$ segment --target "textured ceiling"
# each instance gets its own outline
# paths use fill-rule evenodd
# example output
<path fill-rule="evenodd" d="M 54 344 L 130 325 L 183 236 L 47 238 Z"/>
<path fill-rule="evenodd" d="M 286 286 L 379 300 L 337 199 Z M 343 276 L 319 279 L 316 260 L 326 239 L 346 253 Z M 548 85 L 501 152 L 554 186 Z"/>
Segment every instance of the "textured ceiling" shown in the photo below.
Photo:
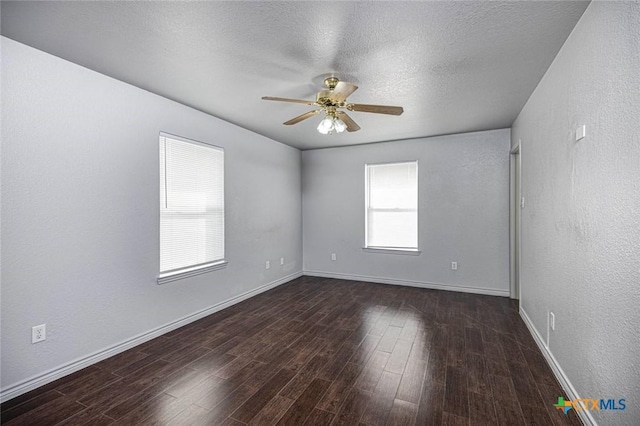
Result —
<path fill-rule="evenodd" d="M 509 127 L 589 3 L 584 2 L 261 2 L 1 2 L 1 30 L 5 36 L 208 113 L 281 142 L 303 149 L 347 145 Z M 350 114 L 363 129 L 358 132 L 324 136 L 314 130 L 321 118 L 316 116 L 291 127 L 281 123 L 312 108 L 303 105 L 261 101 L 263 95 L 312 99 L 324 74 L 331 73 L 360 86 L 349 102 L 401 105 L 405 111 L 400 117 L 356 112 Z"/>

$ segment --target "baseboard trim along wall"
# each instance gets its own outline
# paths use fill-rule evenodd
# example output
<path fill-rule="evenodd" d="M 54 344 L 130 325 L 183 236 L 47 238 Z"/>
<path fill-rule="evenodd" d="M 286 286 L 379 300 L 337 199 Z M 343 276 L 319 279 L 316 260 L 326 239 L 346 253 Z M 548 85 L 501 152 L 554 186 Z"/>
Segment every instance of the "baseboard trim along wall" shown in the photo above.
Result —
<path fill-rule="evenodd" d="M 572 400 L 580 399 L 580 397 L 568 378 L 546 344 L 545 345 L 544 340 L 522 307 L 520 307 L 520 315 L 546 360 L 563 389 L 567 394 L 568 398 Z M 597 424 L 588 410 L 576 410 L 576 413 L 585 426 L 597 426 Z"/>
<path fill-rule="evenodd" d="M 444 284 L 409 280 L 395 279 L 383 277 L 376 277 L 350 274 L 316 271 L 308 271 L 304 270 L 302 275 L 326 278 L 332 278 L 357 281 L 361 281 L 385 284 L 398 285 L 422 288 L 470 293 L 495 296 L 509 297 L 510 293 L 509 290 L 500 290 Z"/>
<path fill-rule="evenodd" d="M 302 276 L 302 272 L 296 272 L 216 304 L 198 312 L 191 314 L 172 322 L 136 336 L 132 338 L 61 366 L 44 373 L 10 386 L 0 391 L 0 402 L 4 402 L 44 385 L 115 355 L 188 324 L 264 292 Z"/>

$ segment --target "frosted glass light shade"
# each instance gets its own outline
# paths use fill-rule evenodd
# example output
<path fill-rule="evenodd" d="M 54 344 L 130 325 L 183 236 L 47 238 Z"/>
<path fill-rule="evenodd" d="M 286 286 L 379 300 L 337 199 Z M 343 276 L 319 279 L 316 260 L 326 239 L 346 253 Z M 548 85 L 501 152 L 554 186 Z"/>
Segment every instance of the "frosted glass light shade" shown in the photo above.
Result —
<path fill-rule="evenodd" d="M 334 121 L 334 127 L 336 132 L 340 133 L 346 130 L 346 125 L 341 119 L 337 118 Z"/>
<path fill-rule="evenodd" d="M 327 134 L 331 133 L 334 129 L 334 123 L 332 119 L 328 117 L 327 117 L 321 121 L 317 128 L 318 132 L 322 133 L 323 134 Z"/>

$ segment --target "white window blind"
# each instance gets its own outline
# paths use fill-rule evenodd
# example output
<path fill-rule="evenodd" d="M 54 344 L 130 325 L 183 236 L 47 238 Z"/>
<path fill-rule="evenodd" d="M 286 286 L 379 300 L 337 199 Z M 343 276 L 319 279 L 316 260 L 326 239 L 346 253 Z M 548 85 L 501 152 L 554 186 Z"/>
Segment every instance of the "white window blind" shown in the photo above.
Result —
<path fill-rule="evenodd" d="M 195 267 L 205 267 L 224 260 L 224 151 L 220 148 L 161 134 L 160 141 L 160 273 L 176 272 Z"/>
<path fill-rule="evenodd" d="M 375 248 L 408 249 L 418 249 L 418 222 L 417 207 L 418 203 L 417 162 L 410 162 L 387 164 L 371 164 L 366 166 L 366 247 Z"/>

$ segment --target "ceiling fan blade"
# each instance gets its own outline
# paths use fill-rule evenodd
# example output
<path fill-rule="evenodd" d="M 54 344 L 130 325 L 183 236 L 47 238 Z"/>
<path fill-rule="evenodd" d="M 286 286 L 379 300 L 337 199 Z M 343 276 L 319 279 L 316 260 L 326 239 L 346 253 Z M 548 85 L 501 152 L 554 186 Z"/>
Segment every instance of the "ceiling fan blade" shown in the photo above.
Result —
<path fill-rule="evenodd" d="M 345 112 L 339 111 L 338 113 L 337 111 L 337 116 L 346 124 L 348 133 L 349 132 L 353 132 L 357 131 L 361 129 L 359 125 L 347 114 Z"/>
<path fill-rule="evenodd" d="M 292 125 L 311 117 L 317 114 L 323 110 L 318 109 L 320 110 L 316 110 L 308 112 L 289 120 L 283 123 L 285 125 Z"/>
<path fill-rule="evenodd" d="M 334 88 L 331 93 L 330 98 L 331 99 L 338 102 L 342 102 L 346 100 L 349 95 L 350 95 L 358 89 L 358 86 L 347 82 L 339 81 Z"/>
<path fill-rule="evenodd" d="M 286 98 L 274 97 L 265 96 L 261 98 L 263 99 L 261 100 L 279 101 L 284 102 L 288 102 L 304 104 L 309 105 L 315 105 L 315 101 L 303 100 Z"/>
<path fill-rule="evenodd" d="M 403 112 L 403 108 L 398 106 L 371 105 L 363 104 L 349 104 L 347 107 L 349 110 L 354 111 L 384 114 L 395 115 L 401 115 Z"/>

